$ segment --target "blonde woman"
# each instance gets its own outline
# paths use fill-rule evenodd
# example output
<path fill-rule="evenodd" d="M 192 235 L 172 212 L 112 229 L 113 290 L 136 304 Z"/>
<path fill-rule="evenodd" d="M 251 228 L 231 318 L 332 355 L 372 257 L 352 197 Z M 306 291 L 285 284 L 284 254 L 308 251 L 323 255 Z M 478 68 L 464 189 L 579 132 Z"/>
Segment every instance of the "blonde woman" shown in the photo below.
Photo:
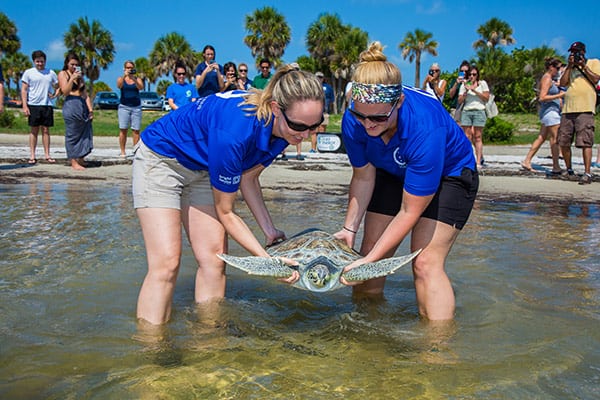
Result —
<path fill-rule="evenodd" d="M 413 272 L 419 313 L 429 320 L 448 320 L 453 318 L 455 307 L 454 293 L 449 279 L 445 272 L 445 261 L 453 244 L 467 221 L 473 206 L 479 182 L 471 145 L 460 128 L 439 101 L 421 91 L 402 86 L 401 74 L 397 66 L 386 59 L 380 43 L 374 42 L 360 57 L 360 61 L 352 78 L 351 103 L 343 117 L 342 130 L 345 145 L 353 170 L 350 183 L 348 204 L 343 228 L 334 235 L 352 246 L 364 217 L 364 233 L 360 251 L 363 258 L 350 265 L 346 269 L 392 256 L 401 242 L 410 234 L 412 251 L 423 249 L 413 262 Z M 358 295 L 382 296 L 386 278 L 376 278 L 354 286 L 354 293 Z M 348 284 L 342 277 L 342 283 Z"/>
<path fill-rule="evenodd" d="M 181 256 L 181 225 L 185 229 L 197 262 L 195 302 L 203 302 L 223 298 L 225 291 L 225 265 L 216 255 L 227 252 L 227 234 L 235 240 L 250 253 L 257 256 L 268 256 L 263 246 L 246 224 L 234 211 L 238 188 L 265 236 L 266 246 L 285 238 L 285 233 L 275 227 L 262 197 L 259 176 L 289 144 L 297 145 L 323 122 L 323 93 L 321 85 L 314 75 L 285 66 L 279 69 L 263 91 L 220 93 L 204 97 L 169 114 L 150 125 L 143 133 L 133 161 L 133 189 L 134 205 L 141 224 L 147 253 L 148 271 L 139 294 L 137 316 L 153 324 L 162 324 L 170 318 L 171 304 Z M 287 282 L 298 278 L 296 273 Z"/>

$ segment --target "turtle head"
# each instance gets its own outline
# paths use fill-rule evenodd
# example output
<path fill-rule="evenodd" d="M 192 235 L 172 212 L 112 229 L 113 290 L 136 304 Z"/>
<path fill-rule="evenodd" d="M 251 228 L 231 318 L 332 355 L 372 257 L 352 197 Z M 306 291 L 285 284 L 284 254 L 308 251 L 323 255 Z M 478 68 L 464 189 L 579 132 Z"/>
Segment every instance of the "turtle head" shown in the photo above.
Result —
<path fill-rule="evenodd" d="M 301 284 L 305 289 L 316 292 L 325 292 L 333 289 L 339 285 L 339 274 L 341 270 L 337 267 L 325 256 L 319 256 L 303 267 L 301 273 Z"/>

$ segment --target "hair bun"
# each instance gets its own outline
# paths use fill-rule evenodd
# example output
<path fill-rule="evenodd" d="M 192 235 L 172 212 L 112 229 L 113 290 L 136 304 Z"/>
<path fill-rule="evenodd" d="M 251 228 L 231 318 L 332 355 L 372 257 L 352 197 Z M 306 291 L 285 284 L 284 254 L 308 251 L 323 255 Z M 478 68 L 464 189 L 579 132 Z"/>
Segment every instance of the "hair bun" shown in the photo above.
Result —
<path fill-rule="evenodd" d="M 383 61 L 387 61 L 387 58 L 383 52 L 383 46 L 379 41 L 375 41 L 370 44 L 367 50 L 363 51 L 360 55 L 360 61 L 362 62 Z"/>

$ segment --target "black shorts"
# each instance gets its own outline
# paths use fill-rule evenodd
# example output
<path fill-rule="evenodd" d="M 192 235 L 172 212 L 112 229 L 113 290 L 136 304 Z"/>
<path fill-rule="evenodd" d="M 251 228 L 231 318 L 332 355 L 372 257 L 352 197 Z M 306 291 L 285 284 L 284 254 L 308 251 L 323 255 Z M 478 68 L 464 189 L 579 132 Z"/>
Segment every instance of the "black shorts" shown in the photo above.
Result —
<path fill-rule="evenodd" d="M 54 125 L 53 112 L 53 106 L 48 106 L 28 105 L 30 112 L 28 120 L 28 125 L 32 127 L 40 126 L 51 127 Z"/>
<path fill-rule="evenodd" d="M 477 194 L 479 183 L 478 173 L 468 168 L 463 168 L 461 176 L 443 177 L 439 187 L 432 200 L 421 216 L 448 224 L 460 230 L 464 227 L 469 217 Z M 367 211 L 391 216 L 395 216 L 400 210 L 404 184 L 403 180 L 381 169 L 377 169 L 375 186 L 369 206 Z"/>

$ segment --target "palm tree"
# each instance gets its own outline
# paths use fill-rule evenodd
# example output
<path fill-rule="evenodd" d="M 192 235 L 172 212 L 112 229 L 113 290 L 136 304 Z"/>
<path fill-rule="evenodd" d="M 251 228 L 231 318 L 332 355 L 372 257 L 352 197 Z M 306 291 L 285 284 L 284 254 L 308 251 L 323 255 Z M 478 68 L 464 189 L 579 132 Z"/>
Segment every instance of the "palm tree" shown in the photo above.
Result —
<path fill-rule="evenodd" d="M 515 44 L 516 40 L 513 36 L 513 30 L 507 22 L 494 17 L 482 25 L 477 29 L 477 33 L 482 37 L 473 43 L 473 47 L 475 50 L 487 48 L 491 48 L 493 50 L 499 45 L 505 46 Z"/>
<path fill-rule="evenodd" d="M 420 71 L 421 57 L 423 53 L 428 53 L 434 56 L 437 56 L 438 41 L 431 40 L 433 36 L 432 33 L 427 32 L 420 29 L 415 29 L 414 33 L 412 32 L 408 32 L 403 40 L 398 46 L 401 51 L 402 56 L 405 60 L 409 56 L 409 63 L 415 61 L 415 87 L 420 87 Z"/>
<path fill-rule="evenodd" d="M 3 58 L 2 62 L 3 72 L 5 76 L 7 87 L 7 89 L 10 89 L 10 83 L 11 81 L 15 83 L 16 87 L 17 96 L 20 96 L 20 82 L 24 71 L 32 67 L 32 62 L 28 56 L 21 52 L 15 52 Z"/>
<path fill-rule="evenodd" d="M 64 45 L 80 57 L 82 70 L 83 74 L 88 77 L 88 92 L 93 98 L 93 82 L 99 79 L 100 73 L 100 68 L 106 70 L 114 59 L 115 49 L 111 33 L 103 27 L 99 21 L 95 20 L 90 24 L 87 17 L 82 17 L 78 19 L 77 24 L 71 24 L 68 31 L 64 36 Z"/>
<path fill-rule="evenodd" d="M 345 102 L 346 98 L 344 94 L 346 85 L 351 78 L 353 65 L 357 63 L 360 57 L 360 53 L 367 47 L 369 38 L 367 33 L 356 27 L 350 27 L 348 32 L 338 39 L 335 46 L 335 51 L 338 56 L 332 64 L 331 67 L 337 80 L 334 88 L 336 95 L 336 107 L 333 111 L 337 112 L 337 105 L 341 108 L 345 107 Z"/>
<path fill-rule="evenodd" d="M 150 91 L 150 84 L 156 82 L 157 76 L 156 71 L 150 63 L 148 59 L 144 57 L 140 57 L 135 60 L 135 64 L 138 76 L 142 79 L 144 86 L 145 90 Z"/>
<path fill-rule="evenodd" d="M 0 55 L 4 53 L 9 55 L 17 52 L 21 46 L 20 40 L 17 34 L 17 30 L 16 26 L 13 21 L 8 18 L 4 13 L 0 12 Z"/>
<path fill-rule="evenodd" d="M 276 68 L 282 64 L 282 57 L 285 51 L 285 48 L 291 40 L 291 31 L 283 15 L 278 13 L 274 8 L 268 6 L 261 9 L 256 9 L 252 15 L 246 15 L 245 22 L 245 29 L 250 33 L 244 39 L 244 43 L 249 47 L 257 66 L 262 58 L 268 58 Z"/>
<path fill-rule="evenodd" d="M 349 29 L 343 25 L 337 14 L 324 14 L 319 15 L 318 20 L 311 24 L 308 29 L 306 36 L 307 49 L 310 55 L 316 60 L 318 69 L 328 72 L 331 63 L 337 54 L 335 50 L 336 42 L 347 33 Z"/>
<path fill-rule="evenodd" d="M 159 38 L 155 43 L 149 57 L 150 64 L 155 70 L 154 83 L 159 76 L 172 74 L 176 62 L 181 60 L 186 66 L 186 70 L 189 76 L 194 72 L 197 62 L 197 58 L 189 42 L 181 35 L 175 32 L 171 32 L 166 35 Z"/>

